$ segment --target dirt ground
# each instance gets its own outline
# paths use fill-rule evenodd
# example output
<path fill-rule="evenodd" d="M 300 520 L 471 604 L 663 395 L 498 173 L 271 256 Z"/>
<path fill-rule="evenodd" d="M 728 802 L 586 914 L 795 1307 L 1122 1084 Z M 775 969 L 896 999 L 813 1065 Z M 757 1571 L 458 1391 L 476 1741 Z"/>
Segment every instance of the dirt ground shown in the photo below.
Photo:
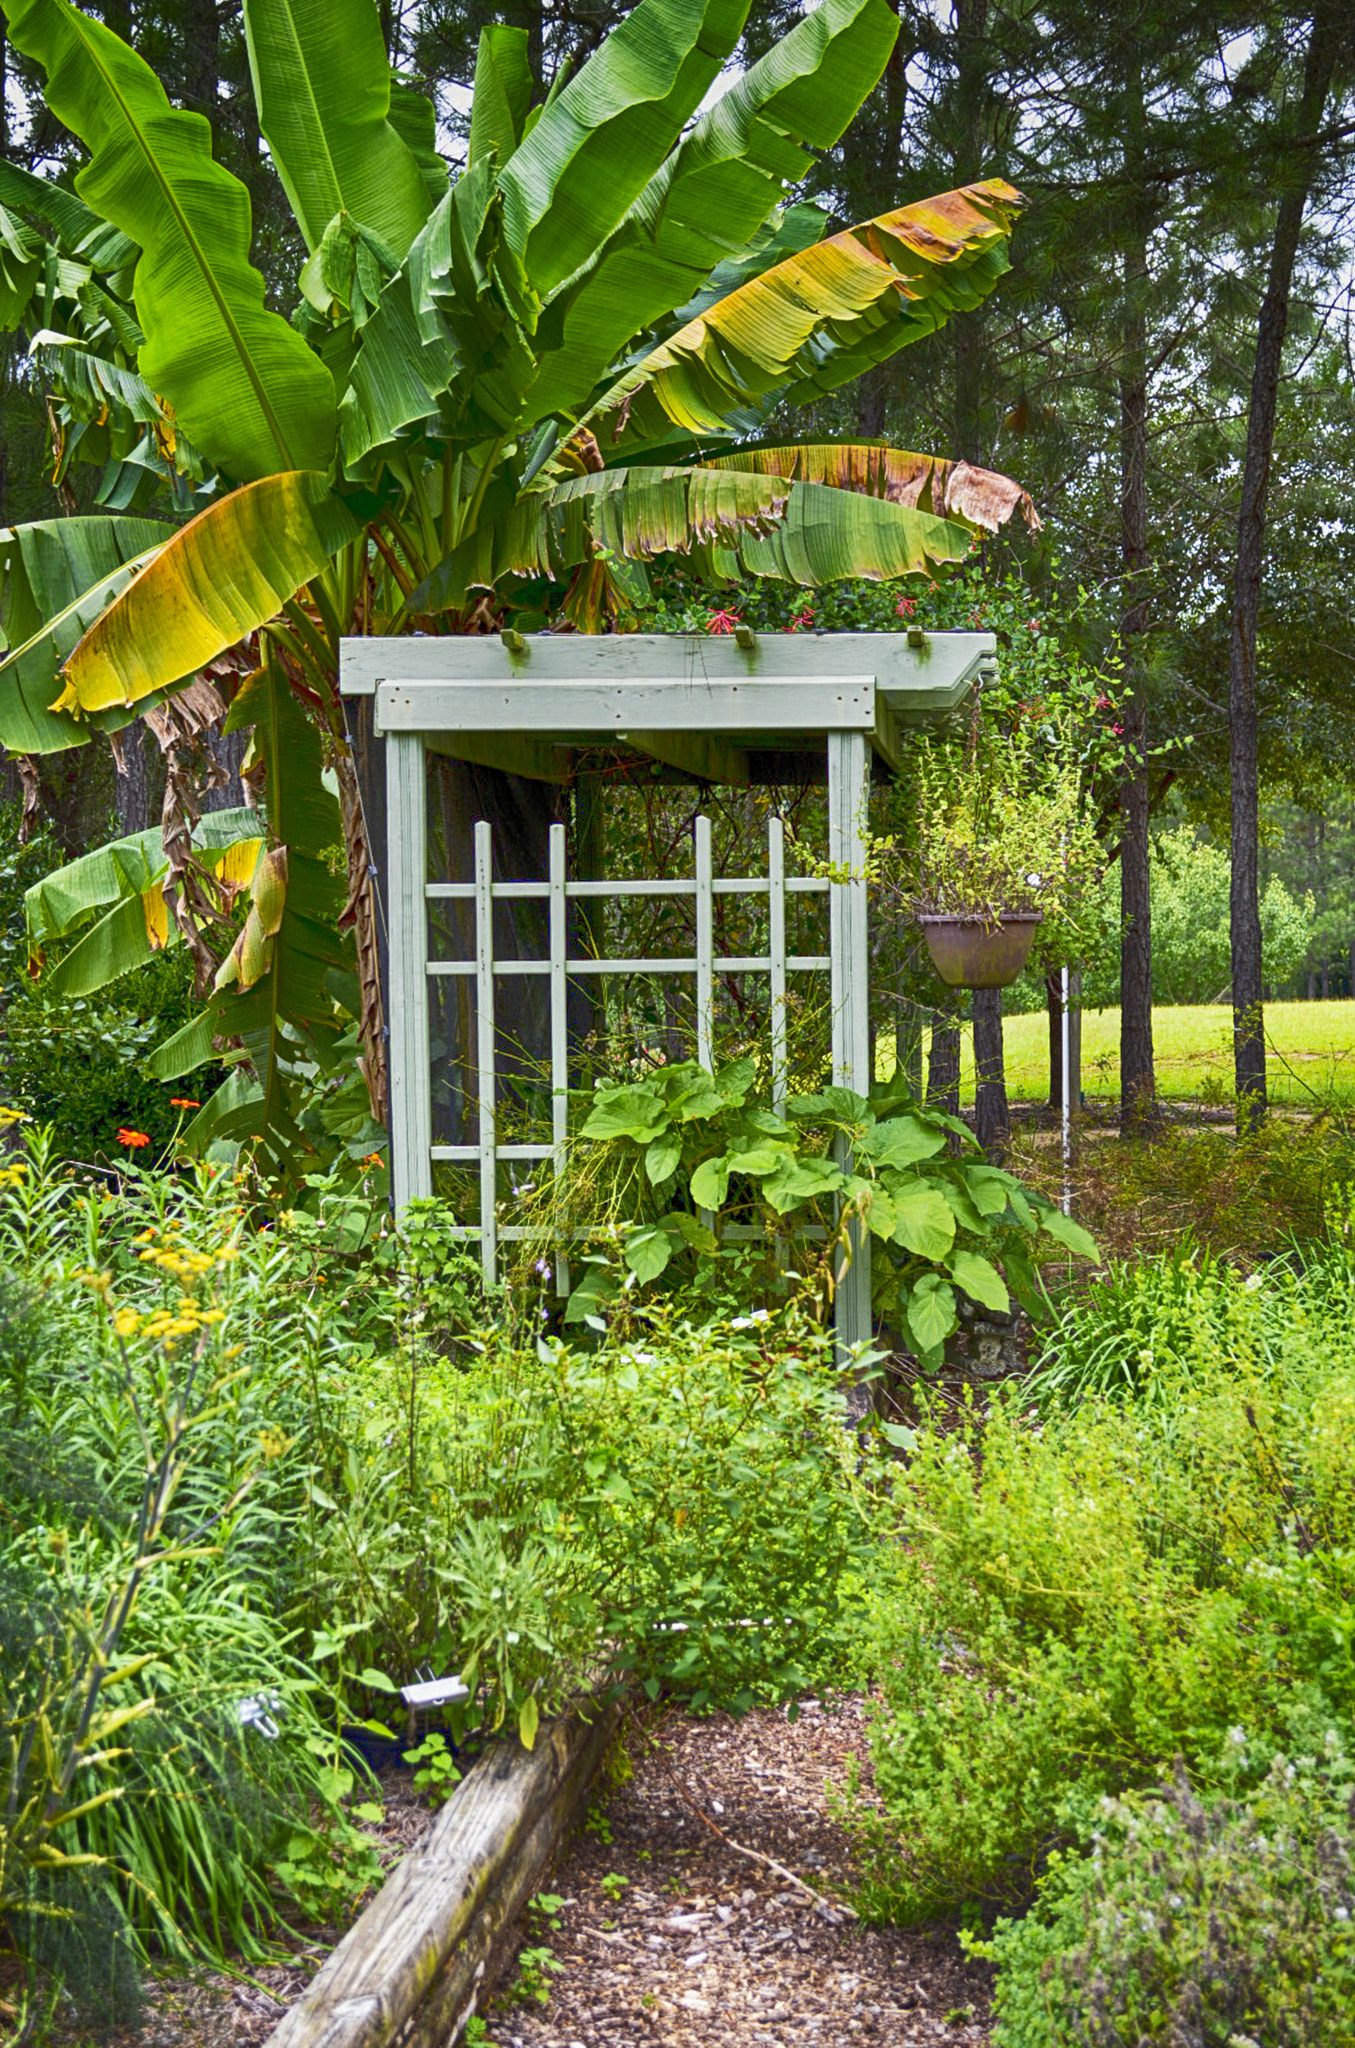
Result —
<path fill-rule="evenodd" d="M 989 2041 L 989 1971 L 964 1959 L 952 1929 L 874 1930 L 857 1923 L 846 1904 L 852 1881 L 850 1842 L 830 1810 L 828 1786 L 845 1787 L 850 1757 L 866 1760 L 865 1703 L 808 1703 L 793 1723 L 782 1710 L 693 1721 L 675 1713 L 628 1731 L 629 1779 L 611 1773 L 596 1784 L 588 1817 L 541 1888 L 557 1902 L 550 1911 L 529 1913 L 518 1931 L 517 1954 L 485 2019 L 498 2048 L 864 2048 L 979 2047 Z M 76 2048 L 261 2048 L 338 1938 L 338 1930 L 316 1930 L 288 1963 L 151 1983 L 140 2029 L 77 2030 L 58 2036 Z M 382 1857 L 389 1866 L 418 1842 L 433 1818 L 402 1772 L 383 1777 Z M 786 1876 L 739 1850 L 769 1858 L 818 1894 L 818 1902 Z M 521 1952 L 545 1949 L 551 1958 L 524 1965 Z M 531 1994 L 537 1982 L 549 1988 L 544 2005 Z"/>
<path fill-rule="evenodd" d="M 849 1756 L 865 1757 L 864 1704 L 855 1698 L 836 1706 L 808 1705 L 793 1724 L 782 1711 L 695 1722 L 673 1715 L 651 1728 L 652 1748 L 630 1735 L 634 1777 L 622 1784 L 599 1783 L 588 1820 L 548 1883 L 558 1909 L 528 1916 L 520 1946 L 551 1949 L 561 1971 L 551 1975 L 548 2004 L 512 1995 L 512 1972 L 488 2016 L 489 2038 L 501 2048 L 752 2048 L 839 2048 L 851 2042 L 902 2048 L 945 2041 L 972 2048 L 989 2040 L 989 1972 L 964 1958 L 952 1929 L 875 1930 L 812 1898 L 769 1867 L 738 1853 L 698 1818 L 698 1807 L 730 1841 L 783 1865 L 827 1900 L 845 1899 L 851 1883 L 850 1843 L 829 1809 L 827 1785 L 845 1786 Z"/>

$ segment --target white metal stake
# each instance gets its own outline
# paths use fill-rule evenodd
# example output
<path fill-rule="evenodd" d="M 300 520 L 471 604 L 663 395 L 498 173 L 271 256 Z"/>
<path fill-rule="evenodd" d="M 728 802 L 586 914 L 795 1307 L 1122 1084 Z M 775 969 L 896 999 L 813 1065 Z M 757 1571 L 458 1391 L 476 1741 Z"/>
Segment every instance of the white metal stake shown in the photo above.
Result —
<path fill-rule="evenodd" d="M 476 967 L 478 1130 L 480 1165 L 480 1238 L 483 1280 L 487 1290 L 496 1284 L 497 1219 L 497 1158 L 495 1136 L 495 1048 L 492 863 L 492 833 L 490 823 L 479 820 L 474 829 L 476 928 Z"/>
<path fill-rule="evenodd" d="M 1072 1203 L 1071 1182 L 1072 1149 L 1071 1130 L 1070 1017 L 1070 971 L 1066 963 L 1061 970 L 1061 993 L 1062 1003 L 1061 1026 L 1062 1088 L 1062 1144 L 1063 1186 L 1062 1207 L 1064 1215 L 1070 1215 Z"/>
<path fill-rule="evenodd" d="M 550 1012 L 553 1162 L 557 1198 L 565 1175 L 568 1119 L 567 1000 L 567 916 L 566 831 L 563 824 L 553 824 L 549 834 L 549 892 Z M 570 1293 L 569 1259 L 557 1244 L 556 1251 L 556 1283 L 561 1297 Z"/>

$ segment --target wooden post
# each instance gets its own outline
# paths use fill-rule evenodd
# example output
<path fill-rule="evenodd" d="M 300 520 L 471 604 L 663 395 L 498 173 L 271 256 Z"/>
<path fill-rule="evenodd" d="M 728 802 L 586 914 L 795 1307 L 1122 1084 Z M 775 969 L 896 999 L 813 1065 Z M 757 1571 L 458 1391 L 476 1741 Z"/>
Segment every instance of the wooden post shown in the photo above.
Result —
<path fill-rule="evenodd" d="M 424 745 L 418 735 L 392 734 L 386 738 L 387 812 L 395 827 L 389 833 L 387 894 L 390 990 L 390 1120 L 394 1206 L 398 1215 L 412 1200 L 432 1195 L 431 1143 L 432 1123 L 427 957 L 427 837 Z"/>
<path fill-rule="evenodd" d="M 830 905 L 833 1063 L 834 1083 L 865 1096 L 872 1082 L 868 1000 L 868 939 L 863 822 L 868 790 L 866 740 L 860 731 L 832 731 L 828 737 L 829 860 L 837 878 L 830 882 Z M 872 1331 L 869 1235 L 855 1222 L 851 1227 L 851 1261 L 840 1279 L 835 1302 L 839 1351 L 869 1340 Z M 845 1170 L 850 1168 L 850 1148 L 842 1140 L 838 1157 Z"/>

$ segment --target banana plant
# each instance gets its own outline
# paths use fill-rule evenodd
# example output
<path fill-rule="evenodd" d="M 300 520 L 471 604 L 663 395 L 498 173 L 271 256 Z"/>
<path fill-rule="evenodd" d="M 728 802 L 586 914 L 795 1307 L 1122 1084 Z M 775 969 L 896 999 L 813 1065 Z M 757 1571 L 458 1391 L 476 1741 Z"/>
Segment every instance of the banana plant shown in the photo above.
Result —
<path fill-rule="evenodd" d="M 65 224 L 11 195 L 51 235 L 116 237 L 139 253 L 102 279 L 72 340 L 41 342 L 41 364 L 64 408 L 119 403 L 204 509 L 154 538 L 112 519 L 97 577 L 15 583 L 9 655 L 0 666 L 0 740 L 36 752 L 121 724 L 242 646 L 255 666 L 230 715 L 252 731 L 264 780 L 268 844 L 252 864 L 248 908 L 203 1020 L 166 1059 L 170 1066 L 233 1043 L 241 1064 L 201 1120 L 200 1136 L 294 1131 L 288 1084 L 302 1047 L 331 1032 L 335 926 L 316 876 L 325 770 L 339 795 L 331 836 L 345 847 L 372 1107 L 384 1101 L 373 899 L 356 782 L 336 689 L 340 639 L 359 633 L 452 633 L 535 622 L 554 611 L 585 631 L 605 627 L 635 606 L 650 560 L 676 559 L 701 576 L 768 575 L 808 587 L 845 576 L 900 577 L 961 559 L 978 532 L 1034 510 L 1020 487 L 983 471 L 877 446 L 793 445 L 764 431 L 772 411 L 817 401 L 987 297 L 1003 273 L 1020 195 L 995 178 L 837 230 L 821 208 L 786 203 L 880 78 L 898 31 L 888 0 L 824 0 L 703 113 L 702 102 L 740 41 L 748 0 L 642 0 L 581 70 L 544 88 L 530 72 L 526 31 L 493 24 L 480 37 L 467 163 L 455 177 L 435 152 L 430 105 L 391 80 L 371 0 L 245 0 L 245 26 L 260 124 L 308 251 L 291 320 L 269 309 L 249 258 L 249 198 L 213 157 L 206 120 L 172 106 L 151 70 L 108 28 L 66 0 L 4 0 L 11 40 L 46 73 L 48 105 L 88 152 Z M 16 299 L 42 266 L 19 233 L 8 273 Z M 288 750 L 303 721 L 315 743 Z"/>

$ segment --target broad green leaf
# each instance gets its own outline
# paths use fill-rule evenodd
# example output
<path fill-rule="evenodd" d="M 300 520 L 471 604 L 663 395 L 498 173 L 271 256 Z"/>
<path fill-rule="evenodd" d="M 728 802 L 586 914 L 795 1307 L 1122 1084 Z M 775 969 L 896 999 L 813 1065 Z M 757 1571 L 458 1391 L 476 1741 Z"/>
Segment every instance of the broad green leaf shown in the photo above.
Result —
<path fill-rule="evenodd" d="M 981 1167 L 970 1167 L 965 1170 L 965 1181 L 975 1205 L 984 1216 L 1001 1216 L 1007 1208 L 1010 1190 L 1008 1177 L 995 1170 Z"/>
<path fill-rule="evenodd" d="M 652 1141 L 648 1146 L 645 1157 L 645 1169 L 647 1178 L 651 1184 L 658 1185 L 668 1180 L 675 1173 L 681 1157 L 681 1142 L 673 1133 L 665 1133 Z"/>
<path fill-rule="evenodd" d="M 1039 531 L 1042 525 L 1029 493 L 1007 476 L 965 463 L 897 450 L 879 443 L 780 444 L 745 448 L 707 458 L 712 466 L 779 477 L 790 481 L 818 483 L 930 513 L 963 524 L 973 532 L 995 532 L 1018 511 L 1029 531 Z"/>
<path fill-rule="evenodd" d="M 622 1249 L 623 1262 L 642 1284 L 647 1284 L 658 1278 L 666 1269 L 672 1257 L 673 1242 L 663 1228 L 651 1228 L 632 1233 L 625 1239 Z"/>
<path fill-rule="evenodd" d="M 167 524 L 132 518 L 80 517 L 45 521 L 0 532 L 0 573 L 3 577 L 2 616 L 9 649 L 0 665 L 0 745 L 15 753 L 47 753 L 86 743 L 92 726 L 50 708 L 61 691 L 60 669 L 86 631 L 176 532 Z M 137 713 L 118 705 L 92 722 L 97 729 L 117 730 Z"/>
<path fill-rule="evenodd" d="M 762 1178 L 776 1172 L 790 1154 L 787 1146 L 764 1142 L 756 1145 L 740 1149 L 730 1154 L 730 1171 L 756 1178 Z"/>
<path fill-rule="evenodd" d="M 539 1705 L 534 1694 L 528 1696 L 520 1707 L 518 1721 L 518 1732 L 523 1748 L 529 1751 L 533 1750 L 539 1728 L 540 1718 Z"/>
<path fill-rule="evenodd" d="M 789 189 L 802 183 L 814 166 L 809 150 L 833 147 L 880 76 L 898 33 L 897 20 L 883 0 L 825 0 L 743 73 L 697 121 L 662 163 L 617 227 L 554 296 L 538 329 L 539 377 L 531 392 L 531 417 L 580 407 L 630 342 L 698 293 L 716 268 L 750 243 Z M 806 208 L 791 226 L 792 245 L 777 252 L 783 256 L 821 236 L 824 216 L 809 223 Z M 724 281 L 725 292 L 745 277 Z"/>
<path fill-rule="evenodd" d="M 955 1235 L 955 1218 L 941 1191 L 924 1180 L 917 1178 L 896 1183 L 893 1193 L 898 1220 L 895 1239 L 903 1248 L 923 1258 L 939 1262 L 950 1251 Z"/>
<path fill-rule="evenodd" d="M 949 1271 L 956 1285 L 975 1302 L 998 1313 L 1007 1313 L 1011 1305 L 1008 1290 L 999 1273 L 989 1260 L 969 1250 L 961 1249 L 954 1252 L 948 1262 Z"/>
<path fill-rule="evenodd" d="M 909 1291 L 906 1315 L 909 1328 L 918 1352 L 924 1354 L 934 1353 L 956 1329 L 958 1320 L 953 1289 L 936 1275 L 924 1274 Z"/>
<path fill-rule="evenodd" d="M 882 1168 L 902 1168 L 934 1156 L 944 1148 L 945 1136 L 917 1116 L 901 1116 L 877 1123 L 860 1141 L 860 1151 Z"/>
<path fill-rule="evenodd" d="M 109 29 L 65 0 L 8 0 L 9 39 L 45 69 L 47 106 L 89 148 L 90 160 L 76 177 L 80 195 L 141 248 L 135 287 L 137 316 L 146 336 L 138 367 L 151 388 L 169 401 L 190 440 L 231 477 L 246 481 L 278 470 L 327 469 L 334 449 L 335 395 L 329 373 L 288 321 L 264 308 L 264 280 L 248 261 L 252 216 L 247 188 L 211 159 L 211 127 L 200 114 L 173 109 L 153 71 Z"/>
<path fill-rule="evenodd" d="M 469 141 L 468 161 L 473 164 L 490 151 L 496 152 L 499 165 L 504 166 L 517 148 L 536 87 L 528 60 L 528 30 L 493 22 L 481 29 L 477 50 Z"/>
<path fill-rule="evenodd" d="M 717 1071 L 714 1076 L 715 1085 L 722 1099 L 728 1104 L 736 1107 L 743 1104 L 756 1079 L 756 1065 L 751 1057 L 746 1056 L 729 1063 Z"/>
<path fill-rule="evenodd" d="M 881 1433 L 890 1444 L 913 1453 L 918 1448 L 919 1440 L 918 1432 L 907 1425 L 887 1421 L 880 1424 Z"/>
<path fill-rule="evenodd" d="M 992 1218 L 980 1211 L 966 1188 L 957 1181 L 948 1178 L 939 1183 L 960 1227 L 979 1237 L 990 1236 Z"/>
<path fill-rule="evenodd" d="M 498 176 L 505 203 L 505 235 L 543 296 L 593 256 L 657 170 L 738 43 L 747 11 L 747 0 L 640 0 L 542 114 Z"/>
<path fill-rule="evenodd" d="M 761 1182 L 760 1194 L 777 1213 L 785 1214 L 804 1201 L 811 1201 L 840 1190 L 843 1185 L 842 1171 L 829 1159 L 792 1159 L 786 1161 Z"/>
<path fill-rule="evenodd" d="M 380 19 L 372 0 L 244 0 L 244 23 L 260 126 L 308 248 L 314 251 L 334 215 L 344 212 L 373 231 L 402 259 L 430 211 L 432 203 L 417 160 L 389 119 L 391 79 Z"/>
<path fill-rule="evenodd" d="M 715 1156 L 700 1163 L 693 1171 L 690 1182 L 692 1198 L 702 1209 L 717 1210 L 726 1198 L 732 1162 L 722 1156 Z"/>
<path fill-rule="evenodd" d="M 321 475 L 313 472 L 291 472 L 260 480 L 219 500 L 177 533 L 136 580 L 87 632 L 66 663 L 67 684 L 57 708 L 80 712 L 132 704 L 198 670 L 265 623 L 361 529 Z"/>
<path fill-rule="evenodd" d="M 1078 1256 L 1099 1261 L 1100 1251 L 1095 1239 L 1080 1225 L 1053 1206 L 1041 1203 L 1037 1211 L 1039 1223 L 1043 1233 L 1051 1237 Z"/>
<path fill-rule="evenodd" d="M 898 1225 L 898 1212 L 892 1195 L 888 1188 L 878 1183 L 865 1183 L 869 1190 L 869 1197 L 866 1211 L 869 1228 L 872 1234 L 890 1242 L 896 1237 Z"/>
<path fill-rule="evenodd" d="M 668 1130 L 669 1114 L 654 1089 L 641 1085 L 599 1088 L 582 1134 L 586 1138 L 601 1140 L 627 1138 L 638 1144 L 647 1146 Z"/>
<path fill-rule="evenodd" d="M 669 338 L 622 376 L 597 404 L 589 422 L 603 448 L 624 460 L 631 450 L 664 439 L 676 426 L 697 434 L 719 431 L 734 410 L 760 405 L 775 391 L 786 403 L 804 403 L 825 395 L 987 297 L 1007 266 L 1006 244 L 1020 195 L 997 179 L 904 207 L 836 234 L 746 283 Z"/>
<path fill-rule="evenodd" d="M 663 1219 L 665 1227 L 678 1236 L 702 1256 L 712 1256 L 719 1250 L 718 1240 L 712 1231 L 697 1217 L 686 1211 L 673 1211 Z"/>

